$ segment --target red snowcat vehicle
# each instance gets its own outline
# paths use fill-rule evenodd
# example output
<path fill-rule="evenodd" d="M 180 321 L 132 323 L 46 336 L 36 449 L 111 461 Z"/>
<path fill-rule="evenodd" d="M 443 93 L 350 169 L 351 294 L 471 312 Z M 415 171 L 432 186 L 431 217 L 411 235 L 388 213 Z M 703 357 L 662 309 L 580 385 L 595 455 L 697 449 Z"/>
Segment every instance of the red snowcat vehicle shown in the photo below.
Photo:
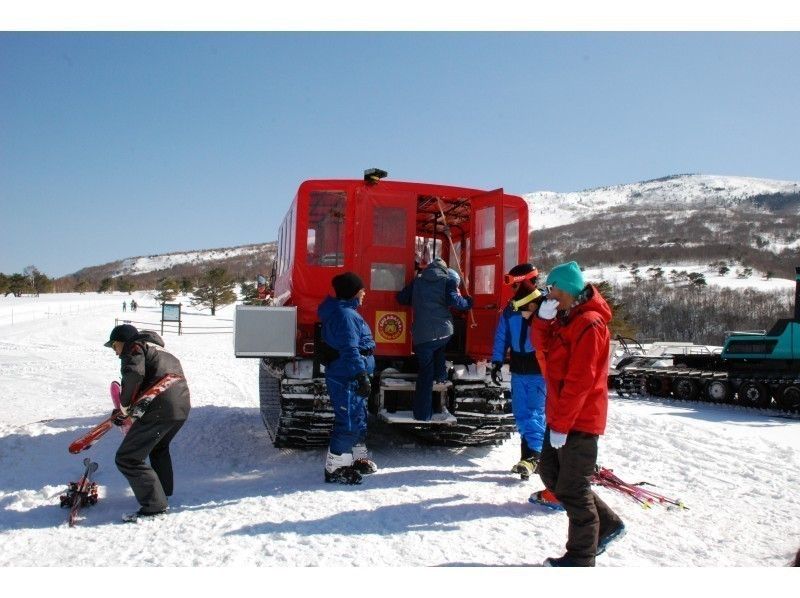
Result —
<path fill-rule="evenodd" d="M 235 356 L 260 358 L 259 390 L 261 415 L 276 447 L 319 447 L 328 445 L 333 418 L 323 371 L 315 350 L 321 335 L 316 309 L 326 295 L 332 294 L 331 278 L 348 270 L 359 274 L 367 289 L 360 311 L 372 331 L 376 344 L 376 369 L 368 409 L 373 416 L 439 444 L 456 445 L 498 444 L 515 431 L 508 383 L 498 386 L 489 380 L 486 362 L 490 359 L 497 318 L 510 297 L 511 288 L 503 284 L 503 274 L 516 264 L 528 261 L 528 207 L 523 198 L 497 190 L 487 191 L 446 185 L 384 180 L 386 172 L 371 168 L 361 180 L 307 180 L 301 184 L 279 229 L 278 248 L 270 283 L 275 304 L 271 306 L 236 306 Z M 412 308 L 399 304 L 395 296 L 426 263 L 439 256 L 461 275 L 461 292 L 475 298 L 472 311 L 453 314 L 455 332 L 447 348 L 449 381 L 433 386 L 434 413 L 445 406 L 452 415 L 443 422 L 414 421 L 411 411 L 417 362 L 412 352 Z"/>

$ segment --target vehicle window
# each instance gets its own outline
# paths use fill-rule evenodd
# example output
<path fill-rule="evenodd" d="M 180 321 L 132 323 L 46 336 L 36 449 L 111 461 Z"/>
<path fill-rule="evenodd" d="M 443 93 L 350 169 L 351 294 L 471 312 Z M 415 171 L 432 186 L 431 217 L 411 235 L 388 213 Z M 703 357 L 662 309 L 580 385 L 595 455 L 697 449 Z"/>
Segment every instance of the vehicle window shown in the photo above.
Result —
<path fill-rule="evenodd" d="M 394 247 L 399 247 L 401 248 L 406 246 L 406 209 L 399 207 L 383 207 L 375 206 L 373 214 L 373 242 L 375 246 Z"/>
<path fill-rule="evenodd" d="M 503 269 L 506 273 L 512 268 L 519 263 L 519 219 L 518 215 L 514 209 L 504 209 L 504 241 Z"/>
<path fill-rule="evenodd" d="M 474 282 L 475 294 L 486 294 L 493 295 L 495 291 L 495 264 L 487 264 L 485 265 L 480 265 L 475 267 L 475 280 Z"/>
<path fill-rule="evenodd" d="M 309 221 L 307 243 L 307 261 L 308 265 L 335 267 L 344 265 L 345 215 L 345 209 L 346 193 L 342 191 L 314 191 L 310 193 L 309 208 Z"/>
<path fill-rule="evenodd" d="M 475 245 L 476 250 L 495 248 L 495 206 L 489 206 L 484 208 L 477 210 L 475 216 L 476 220 Z"/>
<path fill-rule="evenodd" d="M 376 291 L 398 291 L 402 289 L 405 283 L 406 268 L 403 264 L 380 263 L 373 263 L 371 266 L 370 279 L 370 289 Z"/>

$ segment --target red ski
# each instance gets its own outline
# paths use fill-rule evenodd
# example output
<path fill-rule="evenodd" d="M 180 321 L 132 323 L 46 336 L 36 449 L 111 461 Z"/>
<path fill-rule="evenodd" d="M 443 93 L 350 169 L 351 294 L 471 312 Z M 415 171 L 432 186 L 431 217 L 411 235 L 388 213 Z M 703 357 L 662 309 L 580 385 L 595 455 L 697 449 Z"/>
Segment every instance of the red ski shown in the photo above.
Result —
<path fill-rule="evenodd" d="M 96 504 L 98 499 L 97 492 L 97 486 L 95 482 L 91 481 L 91 475 L 98 469 L 98 464 L 90 460 L 89 458 L 85 458 L 83 462 L 85 467 L 85 472 L 79 481 L 70 483 L 66 494 L 60 496 L 60 503 L 62 508 L 70 508 L 68 523 L 70 527 L 74 526 L 77 520 L 77 515 L 81 507 Z"/>
<path fill-rule="evenodd" d="M 130 411 L 135 407 L 142 410 L 154 399 L 160 394 L 178 381 L 182 379 L 181 375 L 173 374 L 167 374 L 138 396 L 131 404 Z M 113 422 L 113 418 L 110 416 L 93 428 L 88 432 L 71 443 L 69 447 L 69 453 L 76 454 L 91 447 L 94 443 L 109 431 L 114 426 Z"/>

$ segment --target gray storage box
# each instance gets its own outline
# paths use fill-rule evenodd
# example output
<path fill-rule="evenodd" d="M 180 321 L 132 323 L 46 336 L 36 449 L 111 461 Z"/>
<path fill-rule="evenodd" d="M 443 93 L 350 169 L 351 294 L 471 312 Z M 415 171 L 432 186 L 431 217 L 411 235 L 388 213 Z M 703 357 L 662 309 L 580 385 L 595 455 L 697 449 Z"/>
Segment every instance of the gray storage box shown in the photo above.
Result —
<path fill-rule="evenodd" d="M 296 328 L 297 316 L 296 307 L 280 307 L 246 306 L 236 306 L 234 326 L 234 352 L 236 357 L 294 357 L 296 353 Z"/>

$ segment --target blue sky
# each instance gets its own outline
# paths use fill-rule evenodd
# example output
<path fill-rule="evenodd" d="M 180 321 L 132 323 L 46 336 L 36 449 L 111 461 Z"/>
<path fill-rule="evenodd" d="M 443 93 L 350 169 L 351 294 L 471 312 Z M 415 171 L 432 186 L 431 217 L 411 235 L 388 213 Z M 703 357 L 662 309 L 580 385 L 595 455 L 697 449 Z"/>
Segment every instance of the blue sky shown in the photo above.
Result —
<path fill-rule="evenodd" d="M 359 178 L 366 167 L 387 169 L 392 179 L 430 181 L 489 189 L 499 187 L 518 194 L 541 190 L 570 191 L 689 172 L 800 180 L 800 33 L 253 33 L 0 33 L 0 272 L 18 272 L 31 263 L 52 277 L 125 257 L 274 240 L 279 223 L 300 181 L 311 178 Z"/>

